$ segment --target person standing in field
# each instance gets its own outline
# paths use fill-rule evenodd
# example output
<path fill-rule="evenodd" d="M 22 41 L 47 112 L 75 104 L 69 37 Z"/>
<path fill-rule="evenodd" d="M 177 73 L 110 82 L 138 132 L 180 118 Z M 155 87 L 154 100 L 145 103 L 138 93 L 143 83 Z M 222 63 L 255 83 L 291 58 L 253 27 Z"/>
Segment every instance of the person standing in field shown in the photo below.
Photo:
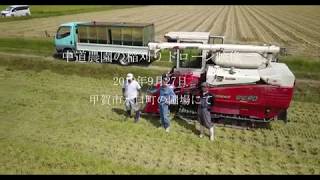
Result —
<path fill-rule="evenodd" d="M 131 111 L 133 110 L 135 113 L 134 122 L 138 122 L 140 117 L 140 110 L 138 102 L 138 97 L 140 93 L 141 89 L 141 87 L 139 84 L 134 78 L 132 73 L 128 73 L 125 81 L 122 88 L 123 97 L 125 98 L 125 107 L 127 114 L 128 117 L 131 117 Z"/>
<path fill-rule="evenodd" d="M 165 129 L 166 132 L 169 132 L 170 126 L 170 122 L 169 113 L 170 115 L 169 105 L 174 101 L 175 101 L 176 96 L 173 90 L 168 83 L 170 80 L 170 79 L 165 73 L 162 77 L 162 83 L 160 89 L 159 88 L 160 93 L 159 100 L 159 104 L 160 118 L 161 124 Z"/>
<path fill-rule="evenodd" d="M 168 84 L 170 80 L 170 79 L 165 73 L 162 77 L 161 85 L 159 89 L 153 91 L 149 91 L 149 92 L 154 93 L 159 92 L 158 107 L 159 107 L 160 121 L 161 127 L 163 127 L 167 133 L 170 129 L 170 120 L 169 115 L 170 111 L 169 107 L 171 103 L 176 101 L 176 96 L 174 92 L 172 87 Z"/>
<path fill-rule="evenodd" d="M 210 139 L 212 141 L 214 141 L 214 125 L 211 120 L 210 106 L 214 105 L 213 104 L 213 96 L 211 95 L 209 95 L 207 84 L 206 82 L 205 82 L 201 84 L 201 90 L 200 101 L 198 105 L 198 119 L 200 123 L 200 137 L 201 139 L 204 135 L 204 129 L 205 127 L 209 129 Z"/>

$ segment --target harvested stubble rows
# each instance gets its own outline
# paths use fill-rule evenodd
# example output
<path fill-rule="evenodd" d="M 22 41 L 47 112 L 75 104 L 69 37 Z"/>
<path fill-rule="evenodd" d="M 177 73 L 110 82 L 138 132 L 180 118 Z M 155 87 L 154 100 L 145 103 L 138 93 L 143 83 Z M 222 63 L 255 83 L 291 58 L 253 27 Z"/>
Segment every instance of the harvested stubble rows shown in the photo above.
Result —
<path fill-rule="evenodd" d="M 0 37 L 14 36 L 39 37 L 45 37 L 46 30 L 52 37 L 60 24 L 71 21 L 115 21 L 138 22 L 150 22 L 155 24 L 156 32 L 156 40 L 161 40 L 164 34 L 169 31 L 209 31 L 213 34 L 218 35 L 224 35 L 228 43 L 271 43 L 289 48 L 289 53 L 298 54 L 304 54 L 316 56 L 320 56 L 320 6 L 142 6 L 142 7 L 85 13 L 45 18 L 38 18 L 22 21 L 6 22 L 0 23 Z"/>

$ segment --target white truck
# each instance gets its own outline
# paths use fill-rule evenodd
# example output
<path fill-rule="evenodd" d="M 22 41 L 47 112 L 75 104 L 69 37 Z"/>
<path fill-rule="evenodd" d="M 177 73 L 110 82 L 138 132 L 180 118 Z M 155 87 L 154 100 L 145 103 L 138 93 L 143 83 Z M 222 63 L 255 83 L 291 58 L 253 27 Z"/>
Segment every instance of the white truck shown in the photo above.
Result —
<path fill-rule="evenodd" d="M 155 31 L 154 24 L 150 23 L 137 23 L 115 22 L 94 22 L 72 22 L 60 25 L 55 36 L 55 45 L 57 53 L 62 55 L 66 54 L 68 55 L 64 56 L 67 60 L 71 59 L 78 58 L 77 54 L 80 52 L 86 54 L 86 57 L 95 53 L 100 57 L 100 63 L 104 57 L 107 53 L 111 57 L 113 61 L 117 61 L 122 65 L 127 65 L 131 63 L 135 63 L 141 59 L 151 61 L 157 57 L 157 51 L 150 50 L 149 43 L 155 42 Z M 219 39 L 219 43 L 223 43 L 223 36 L 211 36 L 209 32 L 168 32 L 165 36 L 168 42 L 181 42 L 209 44 L 217 43 Z"/>
<path fill-rule="evenodd" d="M 148 42 L 154 42 L 154 25 L 151 23 L 136 23 L 102 22 L 72 22 L 60 25 L 55 38 L 55 43 L 56 51 L 60 54 L 67 54 L 67 58 L 71 57 L 72 58 L 79 53 L 84 53 L 87 57 L 93 54 L 99 54 L 101 61 L 105 55 L 111 56 L 112 60 L 120 62 L 120 64 L 125 65 L 130 64 L 130 57 L 136 57 L 141 58 L 141 56 L 151 56 L 148 46 Z"/>

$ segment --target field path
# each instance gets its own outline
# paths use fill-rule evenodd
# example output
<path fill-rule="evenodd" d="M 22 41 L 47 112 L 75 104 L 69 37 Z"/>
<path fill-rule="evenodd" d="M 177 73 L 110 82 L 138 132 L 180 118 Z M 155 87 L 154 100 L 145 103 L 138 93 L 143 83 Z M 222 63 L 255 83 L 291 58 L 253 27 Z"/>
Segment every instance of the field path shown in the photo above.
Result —
<path fill-rule="evenodd" d="M 45 60 L 56 61 L 61 59 L 54 58 L 53 56 L 32 55 L 34 54 L 20 54 L 14 53 L 0 52 L 0 56 L 3 57 L 12 57 L 25 58 L 29 58 Z M 166 71 L 170 70 L 170 67 L 166 67 L 154 65 L 151 64 L 147 66 L 135 65 L 131 65 L 131 67 L 143 68 L 147 68 L 151 70 L 161 70 Z"/>

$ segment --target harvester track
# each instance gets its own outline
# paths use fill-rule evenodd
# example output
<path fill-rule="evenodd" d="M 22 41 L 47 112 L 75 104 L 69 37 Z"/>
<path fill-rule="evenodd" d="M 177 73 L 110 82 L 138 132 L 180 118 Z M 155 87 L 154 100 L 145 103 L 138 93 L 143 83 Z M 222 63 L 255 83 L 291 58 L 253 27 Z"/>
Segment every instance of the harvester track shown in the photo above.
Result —
<path fill-rule="evenodd" d="M 212 118 L 212 122 L 217 126 L 223 127 L 227 127 L 239 129 L 243 129 L 260 128 L 270 128 L 270 120 L 265 120 L 257 119 L 242 117 L 233 116 L 221 114 L 211 114 Z M 182 112 L 178 112 L 176 113 L 176 117 L 187 122 L 189 124 L 194 124 L 197 120 L 197 114 L 194 112 L 189 112 L 184 111 L 182 114 Z"/>

